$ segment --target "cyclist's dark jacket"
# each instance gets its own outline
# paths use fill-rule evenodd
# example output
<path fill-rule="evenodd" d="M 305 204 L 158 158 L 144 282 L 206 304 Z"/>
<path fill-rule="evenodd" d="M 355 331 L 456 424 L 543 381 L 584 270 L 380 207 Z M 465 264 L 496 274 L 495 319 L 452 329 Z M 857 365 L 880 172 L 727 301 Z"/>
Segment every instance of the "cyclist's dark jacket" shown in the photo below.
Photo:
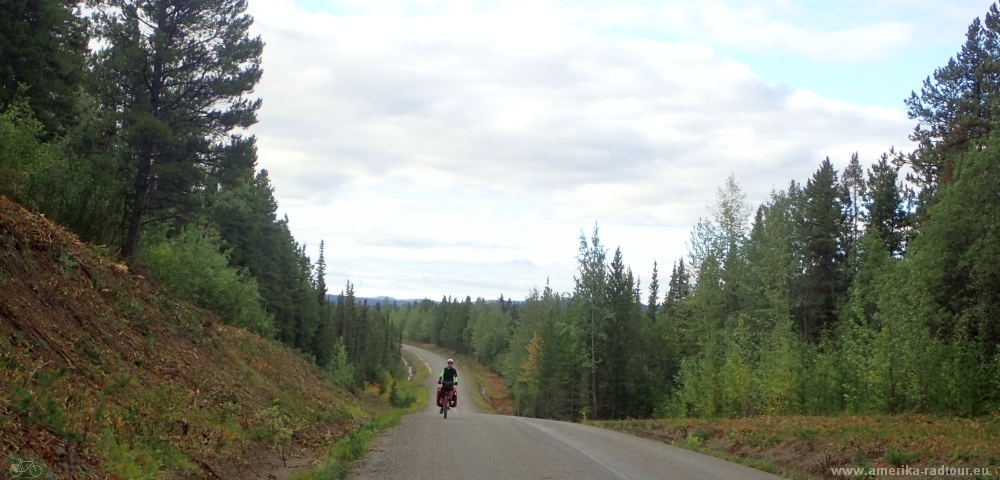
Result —
<path fill-rule="evenodd" d="M 445 367 L 442 371 L 440 378 L 444 382 L 452 382 L 456 385 L 458 384 L 457 377 L 458 377 L 457 370 L 453 367 Z"/>

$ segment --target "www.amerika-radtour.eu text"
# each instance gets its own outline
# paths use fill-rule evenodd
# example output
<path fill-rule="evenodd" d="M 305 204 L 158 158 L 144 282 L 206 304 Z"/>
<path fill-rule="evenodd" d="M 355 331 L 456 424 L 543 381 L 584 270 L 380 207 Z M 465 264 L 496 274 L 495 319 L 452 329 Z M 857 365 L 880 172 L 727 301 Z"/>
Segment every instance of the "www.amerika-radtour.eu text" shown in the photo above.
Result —
<path fill-rule="evenodd" d="M 910 467 L 905 465 L 900 467 L 848 467 L 830 468 L 833 476 L 857 477 L 870 476 L 935 476 L 958 477 L 980 476 L 985 477 L 991 476 L 999 469 L 988 467 L 981 468 L 965 467 L 950 467 L 946 466 L 930 467 Z"/>

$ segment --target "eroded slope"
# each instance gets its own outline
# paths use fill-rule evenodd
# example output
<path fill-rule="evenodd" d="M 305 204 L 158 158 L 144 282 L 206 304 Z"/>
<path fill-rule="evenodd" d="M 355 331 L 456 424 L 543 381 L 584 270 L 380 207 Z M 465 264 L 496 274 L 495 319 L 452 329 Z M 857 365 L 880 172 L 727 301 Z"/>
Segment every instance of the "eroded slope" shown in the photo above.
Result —
<path fill-rule="evenodd" d="M 291 449 L 319 449 L 378 408 L 348 394 L 327 380 L 319 370 L 286 348 L 218 322 L 211 313 L 171 299 L 155 282 L 136 274 L 96 248 L 83 244 L 58 226 L 0 196 L 0 475 L 0 479 L 13 468 L 38 464 L 58 478 L 253 478 L 268 458 L 273 459 Z"/>

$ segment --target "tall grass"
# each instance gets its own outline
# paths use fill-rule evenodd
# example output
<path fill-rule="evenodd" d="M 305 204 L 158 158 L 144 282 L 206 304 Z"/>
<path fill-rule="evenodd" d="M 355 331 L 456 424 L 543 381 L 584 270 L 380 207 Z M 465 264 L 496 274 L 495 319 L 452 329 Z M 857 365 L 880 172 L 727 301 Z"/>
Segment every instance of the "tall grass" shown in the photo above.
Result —
<path fill-rule="evenodd" d="M 378 413 L 369 421 L 356 428 L 329 447 L 320 464 L 310 470 L 298 472 L 291 478 L 295 480 L 340 480 L 346 478 L 350 470 L 350 463 L 365 456 L 371 444 L 380 432 L 399 424 L 403 414 L 420 411 L 425 407 L 428 400 L 428 390 L 424 384 L 429 374 L 420 361 L 414 356 L 404 353 L 407 360 L 415 368 L 414 377 L 408 380 L 403 378 L 389 380 L 393 386 L 383 388 L 384 392 L 380 396 L 391 403 L 390 397 L 395 395 L 397 407 Z"/>

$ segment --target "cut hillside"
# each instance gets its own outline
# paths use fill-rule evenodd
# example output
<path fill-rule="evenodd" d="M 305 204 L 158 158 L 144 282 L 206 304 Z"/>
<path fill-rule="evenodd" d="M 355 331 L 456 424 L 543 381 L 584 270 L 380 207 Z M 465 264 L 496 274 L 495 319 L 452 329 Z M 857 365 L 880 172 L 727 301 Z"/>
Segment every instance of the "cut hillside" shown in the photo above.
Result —
<path fill-rule="evenodd" d="M 335 386 L 318 368 L 287 348 L 219 322 L 212 313 L 172 299 L 156 282 L 130 270 L 96 247 L 83 244 L 65 230 L 0 196 L 0 478 L 10 477 L 34 463 L 43 467 L 47 478 L 266 478 L 267 465 L 291 453 L 309 457 L 382 408 L 377 398 L 356 397 Z"/>

